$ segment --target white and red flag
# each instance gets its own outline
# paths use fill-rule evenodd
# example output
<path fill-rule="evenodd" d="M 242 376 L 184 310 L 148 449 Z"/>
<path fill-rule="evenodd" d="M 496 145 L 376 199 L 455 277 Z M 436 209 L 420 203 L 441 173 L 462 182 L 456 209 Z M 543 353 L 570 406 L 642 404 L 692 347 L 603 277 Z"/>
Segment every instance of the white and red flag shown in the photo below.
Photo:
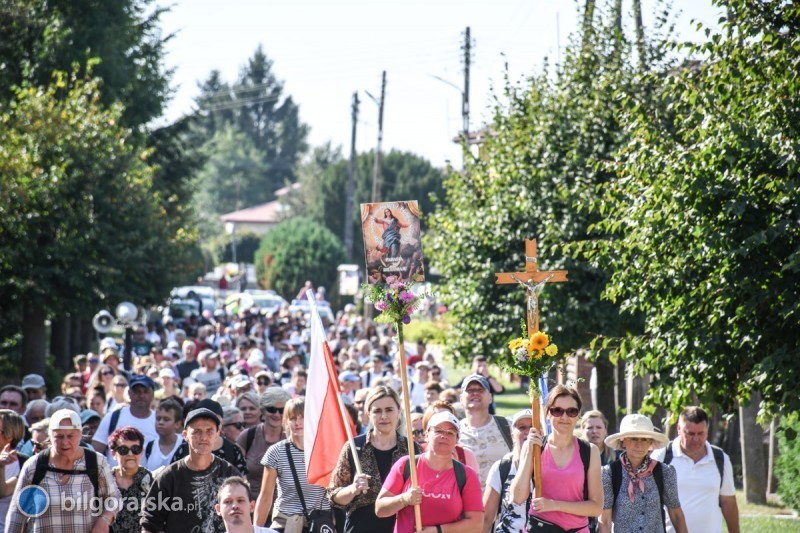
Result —
<path fill-rule="evenodd" d="M 308 291 L 307 295 L 311 305 L 311 345 L 305 401 L 304 428 L 304 453 L 308 483 L 327 487 L 331 474 L 335 467 L 343 445 L 348 441 L 348 435 L 352 433 L 352 426 L 345 428 L 344 409 L 341 403 L 338 375 L 333 362 L 333 356 L 327 341 L 321 319 L 316 309 L 313 292 Z"/>

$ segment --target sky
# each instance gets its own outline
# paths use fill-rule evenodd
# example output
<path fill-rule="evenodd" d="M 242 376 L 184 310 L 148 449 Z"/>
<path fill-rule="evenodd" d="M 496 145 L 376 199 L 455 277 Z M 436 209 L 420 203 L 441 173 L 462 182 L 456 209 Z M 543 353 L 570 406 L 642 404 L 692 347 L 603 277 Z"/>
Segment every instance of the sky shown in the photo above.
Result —
<path fill-rule="evenodd" d="M 383 149 L 415 152 L 441 168 L 448 160 L 460 165 L 460 149 L 452 140 L 462 128 L 461 102 L 464 80 L 462 44 L 466 27 L 470 27 L 473 44 L 470 77 L 471 131 L 491 121 L 494 88 L 502 88 L 506 63 L 512 81 L 542 71 L 546 62 L 557 62 L 577 24 L 577 4 L 571 0 L 215 0 L 158 0 L 158 5 L 172 7 L 161 19 L 164 34 L 174 34 L 167 46 L 166 66 L 174 70 L 172 86 L 176 90 L 161 122 L 170 122 L 194 110 L 198 84 L 217 68 L 230 84 L 259 45 L 273 62 L 273 72 L 284 84 L 284 95 L 290 95 L 298 106 L 301 120 L 310 126 L 309 142 L 312 147 L 329 142 L 342 146 L 345 158 L 350 152 L 352 94 L 358 91 L 361 102 L 357 128 L 356 150 L 362 152 L 375 148 L 378 134 L 378 106 L 366 93 L 379 99 L 382 70 L 387 70 Z M 673 12 L 677 14 L 676 28 L 682 38 L 697 38 L 694 21 L 715 27 L 720 13 L 708 0 L 673 0 Z M 642 0 L 645 26 L 652 24 L 655 0 Z M 627 23 L 631 23 L 630 0 L 623 1 Z"/>

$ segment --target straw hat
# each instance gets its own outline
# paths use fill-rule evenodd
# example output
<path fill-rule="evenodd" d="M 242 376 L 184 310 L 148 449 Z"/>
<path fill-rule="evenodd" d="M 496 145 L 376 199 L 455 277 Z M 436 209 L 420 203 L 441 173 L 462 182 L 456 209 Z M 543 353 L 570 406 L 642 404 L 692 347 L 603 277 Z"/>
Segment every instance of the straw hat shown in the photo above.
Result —
<path fill-rule="evenodd" d="M 650 419 L 644 415 L 638 414 L 631 414 L 625 416 L 622 420 L 620 427 L 620 432 L 609 436 L 605 440 L 605 445 L 611 448 L 621 450 L 621 439 L 635 437 L 653 439 L 655 448 L 660 448 L 665 446 L 670 442 L 668 437 L 661 433 L 656 431 Z"/>

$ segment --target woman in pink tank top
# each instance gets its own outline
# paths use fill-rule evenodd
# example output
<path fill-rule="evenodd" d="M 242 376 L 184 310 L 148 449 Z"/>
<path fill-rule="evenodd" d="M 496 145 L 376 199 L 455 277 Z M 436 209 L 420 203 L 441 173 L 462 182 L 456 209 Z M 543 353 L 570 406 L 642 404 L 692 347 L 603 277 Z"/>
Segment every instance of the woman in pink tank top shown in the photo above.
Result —
<path fill-rule="evenodd" d="M 545 408 L 546 415 L 554 431 L 546 441 L 542 454 L 542 497 L 531 499 L 529 532 L 555 532 L 588 533 L 588 516 L 598 516 L 602 511 L 603 499 L 600 455 L 596 446 L 590 444 L 590 462 L 585 476 L 578 439 L 573 436 L 582 404 L 580 396 L 575 389 L 558 384 L 550 393 Z M 519 468 L 511 486 L 514 503 L 523 504 L 530 495 L 530 481 L 533 470 L 533 445 L 543 442 L 542 433 L 532 428 L 522 449 Z M 584 498 L 584 485 L 585 477 L 587 490 L 588 496 Z"/>

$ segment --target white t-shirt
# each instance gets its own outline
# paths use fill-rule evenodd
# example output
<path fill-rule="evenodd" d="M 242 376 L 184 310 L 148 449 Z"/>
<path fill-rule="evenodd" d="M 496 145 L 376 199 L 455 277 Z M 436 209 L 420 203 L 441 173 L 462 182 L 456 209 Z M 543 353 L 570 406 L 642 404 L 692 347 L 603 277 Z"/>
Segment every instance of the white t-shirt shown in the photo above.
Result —
<path fill-rule="evenodd" d="M 674 455 L 670 464 L 676 469 L 679 498 L 689 532 L 721 533 L 723 518 L 719 504 L 719 496 L 735 496 L 732 466 L 728 455 L 724 454 L 723 480 L 721 486 L 719 473 L 710 444 L 706 442 L 706 455 L 696 463 L 682 451 L 678 438 L 670 443 Z M 666 447 L 654 451 L 650 456 L 662 462 L 666 452 Z M 676 532 L 667 515 L 667 533 Z"/>
<path fill-rule="evenodd" d="M 466 419 L 460 421 L 459 438 L 459 444 L 471 450 L 475 455 L 479 468 L 479 473 L 482 489 L 486 484 L 490 468 L 498 460 L 511 451 L 508 446 L 495 420 L 490 416 L 487 424 L 482 427 L 474 428 L 469 426 Z"/>
<path fill-rule="evenodd" d="M 513 495 L 510 489 L 511 484 L 516 474 L 518 465 L 512 460 L 509 472 L 504 484 L 505 490 L 503 500 L 499 502 L 497 518 L 495 519 L 493 532 L 498 533 L 512 533 L 523 531 L 526 523 L 526 502 L 519 504 L 513 504 Z M 501 494 L 501 482 L 499 466 L 501 461 L 497 461 L 492 466 L 489 471 L 487 482 L 497 494 Z M 505 455 L 503 460 L 512 456 L 513 451 Z"/>
<path fill-rule="evenodd" d="M 148 418 L 138 418 L 133 416 L 130 411 L 130 406 L 125 406 L 119 409 L 120 413 L 117 423 L 114 429 L 118 429 L 127 426 L 132 426 L 139 430 L 145 437 L 144 442 L 158 438 L 155 428 L 156 418 L 156 412 L 151 410 Z M 104 416 L 93 437 L 93 441 L 96 441 L 108 447 L 109 425 L 115 411 L 108 413 Z M 105 455 L 111 467 L 117 466 L 117 462 L 112 456 L 110 448 L 107 448 Z"/>
<path fill-rule="evenodd" d="M 267 527 L 257 526 L 253 525 L 253 532 L 256 533 L 277 533 L 275 530 Z"/>
<path fill-rule="evenodd" d="M 176 441 L 173 447 L 165 456 L 162 452 L 158 442 L 158 438 L 146 442 L 145 447 L 145 452 L 142 459 L 143 465 L 146 469 L 152 472 L 171 463 L 172 457 L 183 441 L 182 435 L 178 434 Z M 152 441 L 152 450 L 148 458 L 147 456 L 146 450 Z"/>

